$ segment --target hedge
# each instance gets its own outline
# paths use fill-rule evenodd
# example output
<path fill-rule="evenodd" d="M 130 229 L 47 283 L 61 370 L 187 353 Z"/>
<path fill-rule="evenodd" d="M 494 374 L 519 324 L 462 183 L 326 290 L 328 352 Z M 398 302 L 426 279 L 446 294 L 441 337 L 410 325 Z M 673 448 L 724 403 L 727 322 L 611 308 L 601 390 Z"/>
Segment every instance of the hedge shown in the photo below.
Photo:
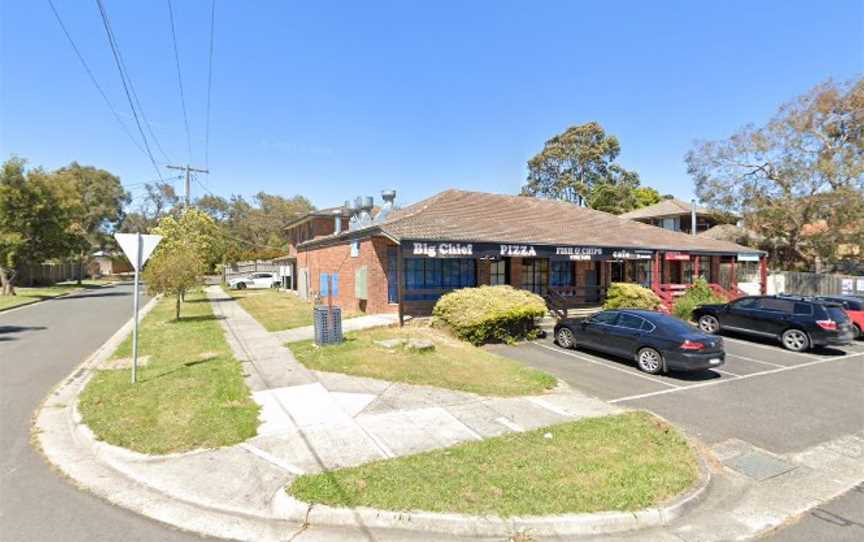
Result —
<path fill-rule="evenodd" d="M 694 283 L 682 296 L 677 299 L 672 309 L 672 314 L 677 317 L 688 322 L 692 317 L 692 313 L 695 308 L 701 305 L 708 304 L 719 304 L 726 303 L 727 300 L 719 296 L 712 291 L 704 278 L 700 277 Z"/>
<path fill-rule="evenodd" d="M 545 315 L 547 311 L 545 301 L 539 296 L 527 291 L 515 289 L 509 286 L 482 286 L 475 288 L 465 288 L 448 293 L 441 297 L 433 309 L 433 316 L 451 329 L 456 336 L 473 344 L 478 345 L 489 342 L 512 342 L 518 339 L 533 336 L 536 332 L 534 320 Z"/>
<path fill-rule="evenodd" d="M 604 305 L 604 309 L 618 309 L 627 308 L 634 309 L 657 310 L 661 307 L 662 303 L 659 297 L 650 289 L 637 284 L 627 283 L 612 283 L 609 287 Z"/>

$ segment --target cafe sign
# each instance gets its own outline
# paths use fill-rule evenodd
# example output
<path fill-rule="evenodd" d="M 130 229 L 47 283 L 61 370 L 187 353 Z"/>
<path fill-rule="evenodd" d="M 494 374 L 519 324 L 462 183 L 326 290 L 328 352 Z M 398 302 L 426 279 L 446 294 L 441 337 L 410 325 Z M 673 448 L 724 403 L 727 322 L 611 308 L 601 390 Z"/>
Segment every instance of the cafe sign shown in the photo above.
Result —
<path fill-rule="evenodd" d="M 653 252 L 644 250 L 617 250 L 612 252 L 612 258 L 616 260 L 651 260 L 653 257 Z"/>
<path fill-rule="evenodd" d="M 761 259 L 759 254 L 739 253 L 737 256 L 737 261 L 742 262 L 757 262 Z"/>
<path fill-rule="evenodd" d="M 664 259 L 668 261 L 690 261 L 690 255 L 685 253 L 675 252 L 668 252 L 664 254 Z"/>

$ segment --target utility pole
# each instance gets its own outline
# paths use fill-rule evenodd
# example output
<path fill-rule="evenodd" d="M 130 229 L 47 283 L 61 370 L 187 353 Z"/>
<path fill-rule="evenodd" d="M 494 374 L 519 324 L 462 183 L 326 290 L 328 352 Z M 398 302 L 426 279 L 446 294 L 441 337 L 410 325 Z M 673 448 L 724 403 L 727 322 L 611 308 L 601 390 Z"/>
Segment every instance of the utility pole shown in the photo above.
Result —
<path fill-rule="evenodd" d="M 209 174 L 209 170 L 205 169 L 199 169 L 193 168 L 186 164 L 185 166 L 167 165 L 166 168 L 185 171 L 185 189 L 184 194 L 185 204 L 185 208 L 188 209 L 190 205 L 190 173 L 193 172 Z"/>

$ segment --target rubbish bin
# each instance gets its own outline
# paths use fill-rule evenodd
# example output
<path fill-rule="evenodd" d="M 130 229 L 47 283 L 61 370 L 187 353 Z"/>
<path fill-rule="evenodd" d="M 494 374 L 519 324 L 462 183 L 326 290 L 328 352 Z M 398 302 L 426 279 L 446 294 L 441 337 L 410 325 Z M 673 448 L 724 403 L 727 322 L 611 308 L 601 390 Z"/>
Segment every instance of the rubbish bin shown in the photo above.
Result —
<path fill-rule="evenodd" d="M 341 343 L 343 339 L 342 332 L 342 327 L 341 308 L 338 306 L 316 305 L 313 310 L 314 339 L 317 345 L 324 345 Z"/>

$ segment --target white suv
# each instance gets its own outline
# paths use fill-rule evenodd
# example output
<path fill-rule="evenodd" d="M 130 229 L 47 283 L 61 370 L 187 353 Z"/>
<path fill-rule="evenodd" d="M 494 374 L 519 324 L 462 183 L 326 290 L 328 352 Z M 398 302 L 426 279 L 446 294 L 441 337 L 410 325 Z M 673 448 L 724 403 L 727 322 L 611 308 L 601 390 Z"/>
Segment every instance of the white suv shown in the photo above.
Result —
<path fill-rule="evenodd" d="M 280 280 L 274 273 L 264 272 L 258 272 L 244 277 L 240 277 L 232 279 L 228 282 L 229 288 L 244 289 L 277 288 L 280 284 Z"/>

